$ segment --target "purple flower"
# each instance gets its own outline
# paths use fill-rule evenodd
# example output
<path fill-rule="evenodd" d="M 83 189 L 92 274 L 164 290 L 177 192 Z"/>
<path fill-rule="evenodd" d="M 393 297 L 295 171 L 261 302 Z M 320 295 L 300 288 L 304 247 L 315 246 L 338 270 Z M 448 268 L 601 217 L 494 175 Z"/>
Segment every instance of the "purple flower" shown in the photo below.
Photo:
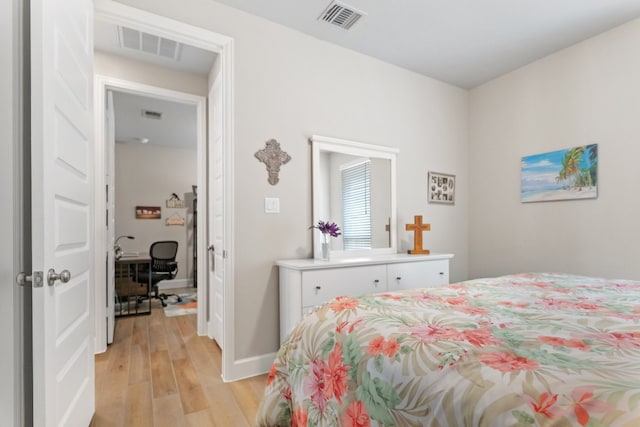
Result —
<path fill-rule="evenodd" d="M 331 223 L 320 220 L 316 226 L 312 226 L 309 228 L 316 228 L 321 231 L 321 233 L 325 234 L 329 234 L 332 237 L 338 237 L 341 233 L 340 234 L 340 229 L 337 225 L 336 223 Z"/>

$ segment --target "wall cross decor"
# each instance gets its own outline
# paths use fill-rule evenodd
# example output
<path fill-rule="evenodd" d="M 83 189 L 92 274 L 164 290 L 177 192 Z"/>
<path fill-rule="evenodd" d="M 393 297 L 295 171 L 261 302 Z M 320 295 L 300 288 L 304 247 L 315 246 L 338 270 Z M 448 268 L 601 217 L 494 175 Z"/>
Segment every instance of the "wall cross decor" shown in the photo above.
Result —
<path fill-rule="evenodd" d="M 427 249 L 422 248 L 423 243 L 422 241 L 423 231 L 430 231 L 430 224 L 422 224 L 422 215 L 414 215 L 414 224 L 406 224 L 406 231 L 414 231 L 414 249 L 408 251 L 409 254 L 428 254 L 431 252 Z"/>
<path fill-rule="evenodd" d="M 291 160 L 291 156 L 280 148 L 280 144 L 275 139 L 271 139 L 265 143 L 265 147 L 255 153 L 255 157 L 261 162 L 265 163 L 268 173 L 268 182 L 272 185 L 276 185 L 279 181 L 279 173 L 281 165 L 285 164 Z"/>

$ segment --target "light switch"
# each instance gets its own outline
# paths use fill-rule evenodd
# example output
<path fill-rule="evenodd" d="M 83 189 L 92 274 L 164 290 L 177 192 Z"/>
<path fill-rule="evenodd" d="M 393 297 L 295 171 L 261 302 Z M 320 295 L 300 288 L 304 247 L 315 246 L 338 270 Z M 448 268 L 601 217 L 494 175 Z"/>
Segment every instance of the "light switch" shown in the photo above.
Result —
<path fill-rule="evenodd" d="M 279 213 L 280 211 L 279 202 L 279 198 L 265 198 L 265 213 Z"/>

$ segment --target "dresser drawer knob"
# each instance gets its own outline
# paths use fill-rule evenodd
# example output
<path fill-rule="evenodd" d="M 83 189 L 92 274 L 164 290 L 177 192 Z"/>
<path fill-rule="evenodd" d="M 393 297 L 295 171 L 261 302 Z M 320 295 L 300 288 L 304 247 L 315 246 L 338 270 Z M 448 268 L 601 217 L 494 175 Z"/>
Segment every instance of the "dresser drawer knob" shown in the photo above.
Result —
<path fill-rule="evenodd" d="M 401 279 L 401 276 L 397 276 L 396 279 L 398 281 L 402 280 Z"/>
<path fill-rule="evenodd" d="M 318 290 L 319 291 L 321 290 L 321 286 L 315 286 L 316 294 L 318 294 Z"/>
<path fill-rule="evenodd" d="M 444 275 L 444 272 L 441 272 L 438 274 L 443 275 Z"/>
<path fill-rule="evenodd" d="M 375 279 L 374 282 L 375 286 L 377 287 L 379 285 L 380 281 L 379 279 Z"/>

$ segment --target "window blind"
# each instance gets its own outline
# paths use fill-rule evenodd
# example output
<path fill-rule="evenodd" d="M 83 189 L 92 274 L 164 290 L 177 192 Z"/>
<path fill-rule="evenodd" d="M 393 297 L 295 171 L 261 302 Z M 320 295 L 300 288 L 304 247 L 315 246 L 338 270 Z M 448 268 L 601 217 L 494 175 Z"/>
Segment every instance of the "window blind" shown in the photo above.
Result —
<path fill-rule="evenodd" d="M 352 249 L 371 249 L 371 220 L 370 197 L 370 161 L 367 161 L 354 165 L 342 169 L 343 226 L 342 230 L 343 234 L 343 245 L 345 250 Z"/>

